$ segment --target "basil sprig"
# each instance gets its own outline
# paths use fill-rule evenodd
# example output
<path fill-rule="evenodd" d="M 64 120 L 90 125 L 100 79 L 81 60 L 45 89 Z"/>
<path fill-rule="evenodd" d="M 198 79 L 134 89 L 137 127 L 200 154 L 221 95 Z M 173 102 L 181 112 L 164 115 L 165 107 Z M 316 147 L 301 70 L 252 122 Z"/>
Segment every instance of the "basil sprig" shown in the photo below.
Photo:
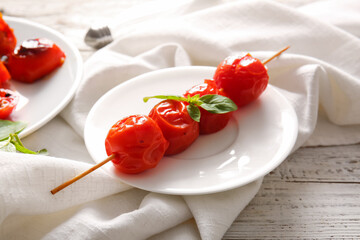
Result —
<path fill-rule="evenodd" d="M 143 100 L 145 102 L 152 98 L 163 99 L 167 99 L 181 101 L 188 102 L 187 110 L 189 114 L 192 119 L 198 122 L 200 121 L 201 114 L 199 108 L 200 107 L 211 113 L 218 114 L 222 114 L 237 110 L 237 105 L 230 99 L 224 96 L 215 94 L 208 94 L 210 95 L 205 95 L 201 97 L 198 95 L 185 97 L 173 95 L 159 95 L 147 97 L 144 97 Z"/>
<path fill-rule="evenodd" d="M 23 122 L 18 121 L 0 120 L 0 151 L 13 152 L 18 152 L 30 154 L 39 154 L 46 155 L 48 150 L 44 149 L 43 149 L 39 151 L 33 151 L 26 148 L 22 143 L 18 135 L 26 126 L 27 125 Z"/>

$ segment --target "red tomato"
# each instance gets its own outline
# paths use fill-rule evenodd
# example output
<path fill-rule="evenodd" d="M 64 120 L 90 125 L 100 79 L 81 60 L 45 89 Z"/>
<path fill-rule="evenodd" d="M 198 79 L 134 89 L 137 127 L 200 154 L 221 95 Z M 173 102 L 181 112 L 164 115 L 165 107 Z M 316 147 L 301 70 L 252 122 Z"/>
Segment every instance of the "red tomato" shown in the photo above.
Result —
<path fill-rule="evenodd" d="M 217 114 L 211 113 L 200 107 L 201 116 L 200 121 L 200 134 L 207 134 L 214 133 L 221 130 L 226 126 L 231 117 L 232 112 L 227 113 L 223 114 Z M 190 96 L 200 95 L 200 97 L 205 95 L 212 94 L 217 94 L 225 96 L 223 92 L 218 90 L 214 81 L 206 79 L 203 84 L 195 85 L 184 94 L 185 97 Z"/>
<path fill-rule="evenodd" d="M 227 58 L 221 63 L 219 65 L 214 75 L 214 79 L 218 88 L 223 90 L 228 97 L 236 103 L 238 107 L 248 104 L 258 98 L 261 94 L 267 87 L 269 76 L 268 78 L 267 70 L 260 60 L 254 58 L 249 54 L 241 57 L 231 56 Z"/>
<path fill-rule="evenodd" d="M 186 108 L 186 104 L 183 102 L 172 100 L 164 100 L 153 107 L 149 115 L 158 124 L 169 143 L 169 147 L 165 153 L 165 155 L 171 155 L 179 153 L 183 151 L 188 147 L 196 140 L 199 135 L 199 123 L 193 120 L 188 113 Z"/>
<path fill-rule="evenodd" d="M 13 54 L 9 55 L 7 60 L 6 65 L 12 77 L 12 79 L 27 83 L 31 83 L 41 78 L 50 73 L 62 65 L 66 57 L 64 53 L 58 46 L 48 39 L 41 38 L 39 39 L 33 39 L 24 41 L 20 47 L 16 48 Z"/>
<path fill-rule="evenodd" d="M 169 144 L 164 137 L 160 128 L 152 119 L 144 115 L 133 115 L 122 119 L 115 123 L 109 131 L 105 141 L 105 145 L 106 151 L 109 156 L 115 153 L 115 157 L 112 161 L 116 169 L 120 171 L 120 172 L 132 174 L 139 173 L 151 168 L 154 168 L 162 158 Z"/>
<path fill-rule="evenodd" d="M 3 55 L 11 54 L 14 50 L 16 46 L 16 43 L 17 41 L 13 31 L 4 20 L 2 17 L 2 15 L 0 12 L 0 56 Z"/>
<path fill-rule="evenodd" d="M 1 85 L 11 79 L 11 75 L 9 73 L 7 69 L 3 63 L 4 62 L 0 62 L 0 85 Z"/>
<path fill-rule="evenodd" d="M 0 89 L 0 119 L 4 119 L 8 118 L 15 108 L 18 102 L 19 97 L 18 96 L 16 93 L 10 90 L 6 89 Z"/>

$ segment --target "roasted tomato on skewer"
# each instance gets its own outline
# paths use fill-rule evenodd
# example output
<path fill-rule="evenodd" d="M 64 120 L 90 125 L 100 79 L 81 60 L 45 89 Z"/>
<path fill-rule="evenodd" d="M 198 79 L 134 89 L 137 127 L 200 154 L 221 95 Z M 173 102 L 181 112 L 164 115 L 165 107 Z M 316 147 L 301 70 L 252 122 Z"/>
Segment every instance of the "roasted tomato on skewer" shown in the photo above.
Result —
<path fill-rule="evenodd" d="M 200 134 L 208 134 L 217 132 L 224 128 L 227 124 L 231 118 L 232 112 L 225 113 L 221 114 L 212 113 L 200 107 L 201 116 L 200 119 Z M 204 83 L 196 85 L 185 92 L 184 97 L 198 95 L 201 97 L 205 95 L 214 94 L 226 96 L 223 92 L 218 90 L 214 81 L 213 80 L 205 79 Z"/>
<path fill-rule="evenodd" d="M 269 78 L 266 67 L 260 60 L 253 58 L 249 53 L 244 56 L 232 56 L 228 57 L 223 61 L 218 66 L 214 75 L 214 79 L 218 89 L 222 90 L 226 95 L 236 103 L 238 107 L 246 105 L 258 98 L 261 94 L 266 89 L 268 82 Z"/>
<path fill-rule="evenodd" d="M 166 155 L 171 155 L 179 153 L 183 151 L 187 148 L 198 138 L 199 134 L 199 123 L 193 120 L 190 116 L 187 110 L 187 106 L 185 102 L 173 100 L 164 100 L 153 107 L 149 114 L 149 118 L 150 116 L 158 124 L 161 129 L 163 133 L 165 138 L 169 141 L 169 146 L 165 154 Z"/>
<path fill-rule="evenodd" d="M 49 40 L 44 38 L 39 38 L 37 39 L 31 39 L 23 42 L 21 46 L 17 47 L 12 54 L 9 55 L 7 60 L 5 63 L 12 77 L 12 79 L 27 83 L 31 83 L 41 78 L 50 73 L 62 65 L 66 57 L 64 53 L 56 44 Z"/>
<path fill-rule="evenodd" d="M 142 172 L 148 169 L 155 167 L 162 158 L 169 144 L 166 139 L 165 139 L 161 130 L 154 120 L 144 115 L 133 115 L 128 117 L 127 117 L 120 120 L 113 125 L 109 131 L 105 141 L 105 146 L 108 156 L 114 155 L 112 161 L 116 169 L 121 172 L 133 174 Z"/>

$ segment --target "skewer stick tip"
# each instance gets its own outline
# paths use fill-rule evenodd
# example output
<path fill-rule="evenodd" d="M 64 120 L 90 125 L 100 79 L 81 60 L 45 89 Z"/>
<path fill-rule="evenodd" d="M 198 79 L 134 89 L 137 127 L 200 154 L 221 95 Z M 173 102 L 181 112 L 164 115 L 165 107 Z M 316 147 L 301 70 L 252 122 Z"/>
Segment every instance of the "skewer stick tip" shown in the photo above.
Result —
<path fill-rule="evenodd" d="M 285 51 L 290 48 L 290 46 L 286 46 L 286 47 L 282 49 L 269 58 L 262 62 L 264 65 L 271 61 L 272 60 L 280 55 Z"/>
<path fill-rule="evenodd" d="M 95 165 L 89 169 L 82 173 L 78 175 L 66 182 L 65 182 L 57 187 L 53 189 L 50 191 L 52 195 L 53 195 L 70 185 L 75 182 L 92 172 L 98 168 L 102 166 L 113 159 L 116 156 L 113 154 L 101 162 Z"/>

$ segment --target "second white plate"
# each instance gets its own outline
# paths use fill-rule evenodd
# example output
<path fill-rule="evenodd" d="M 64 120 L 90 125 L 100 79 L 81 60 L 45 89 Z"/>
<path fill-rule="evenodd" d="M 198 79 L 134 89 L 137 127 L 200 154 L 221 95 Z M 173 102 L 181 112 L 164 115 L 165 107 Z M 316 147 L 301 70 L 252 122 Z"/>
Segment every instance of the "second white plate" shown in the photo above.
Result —
<path fill-rule="evenodd" d="M 20 95 L 20 100 L 18 105 L 15 110 L 11 115 L 11 120 L 16 121 L 21 121 L 27 123 L 27 127 L 20 133 L 20 137 L 25 137 L 41 127 L 57 115 L 70 101 L 80 83 L 83 71 L 83 65 L 82 58 L 77 48 L 71 43 L 60 33 L 52 29 L 42 25 L 19 18 L 8 17 L 4 17 L 5 20 L 14 31 L 19 46 L 25 40 L 36 38 L 47 38 L 51 40 L 61 48 L 67 56 L 63 65 L 47 76 L 42 79 L 31 84 L 23 83 L 11 80 L 11 89 L 17 91 Z"/>
<path fill-rule="evenodd" d="M 150 191 L 169 194 L 189 195 L 213 193 L 232 189 L 249 183 L 265 175 L 275 168 L 287 157 L 294 145 L 297 136 L 298 128 L 297 118 L 293 109 L 286 99 L 270 85 L 256 102 L 235 112 L 230 122 L 226 128 L 214 134 L 200 136 L 190 148 L 180 154 L 169 157 L 164 157 L 156 168 L 135 175 L 118 173 L 110 162 L 105 165 L 106 170 L 118 177 L 126 183 L 135 187 Z M 145 104 L 142 99 L 146 96 L 161 95 L 181 95 L 194 85 L 202 83 L 204 79 L 213 77 L 215 67 L 178 67 L 151 72 L 140 76 L 121 84 L 104 95 L 93 107 L 88 116 L 85 127 L 85 142 L 89 152 L 96 162 L 100 162 L 107 157 L 104 145 L 104 141 L 111 126 L 120 119 L 126 116 L 134 114 L 148 114 L 151 109 L 158 101 L 154 99 Z"/>

